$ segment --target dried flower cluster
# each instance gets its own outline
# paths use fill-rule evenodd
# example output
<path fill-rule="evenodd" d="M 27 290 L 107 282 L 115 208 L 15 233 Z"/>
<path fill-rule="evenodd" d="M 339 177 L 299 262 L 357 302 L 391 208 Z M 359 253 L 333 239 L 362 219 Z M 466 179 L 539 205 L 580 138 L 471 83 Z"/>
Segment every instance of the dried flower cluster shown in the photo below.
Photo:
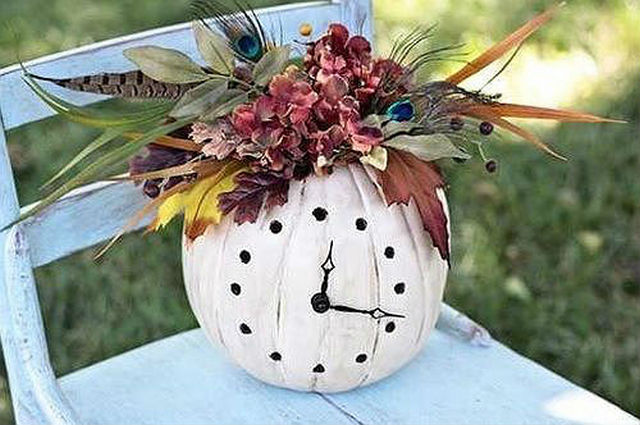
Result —
<path fill-rule="evenodd" d="M 197 11 L 213 13 L 200 16 L 193 24 L 194 37 L 206 67 L 180 52 L 154 46 L 141 46 L 126 50 L 124 55 L 139 67 L 137 71 L 59 79 L 26 74 L 26 80 L 38 96 L 59 113 L 77 121 L 104 129 L 104 133 L 73 160 L 71 166 L 95 151 L 105 152 L 82 171 L 54 190 L 29 214 L 37 214 L 65 193 L 129 159 L 130 179 L 143 183 L 144 194 L 153 199 L 141 214 L 141 218 L 154 207 L 159 210 L 151 228 L 160 228 L 179 212 L 185 215 L 185 232 L 191 239 L 199 236 L 208 226 L 219 222 L 222 216 L 232 214 L 236 223 L 254 222 L 261 210 L 286 203 L 290 180 L 330 174 L 334 167 L 357 161 L 372 167 L 387 204 L 414 202 L 434 245 L 444 259 L 449 259 L 446 216 L 436 192 L 445 183 L 434 161 L 447 158 L 462 162 L 470 157 L 469 148 L 476 148 L 489 173 L 498 170 L 496 160 L 486 158 L 483 147 L 497 129 L 507 130 L 558 158 L 562 158 L 531 133 L 511 122 L 509 118 L 532 118 L 579 122 L 602 122 L 608 120 L 584 113 L 497 102 L 500 96 L 466 90 L 458 85 L 520 44 L 554 15 L 555 7 L 539 15 L 443 81 L 416 81 L 416 71 L 429 64 L 447 59 L 455 49 L 455 45 L 418 52 L 416 48 L 431 37 L 431 29 L 416 29 L 398 40 L 386 58 L 373 58 L 371 44 L 363 35 L 351 35 L 346 26 L 334 22 L 318 39 L 305 42 L 302 57 L 291 59 L 291 47 L 266 38 L 263 27 L 251 10 L 231 11 L 212 0 Z M 34 79 L 48 81 L 68 88 L 130 98 L 162 98 L 165 102 L 136 111 L 105 115 L 77 107 L 45 91 Z M 56 183 L 73 168 L 69 165 L 51 180 Z M 117 137 L 131 138 L 125 145 L 108 144 Z M 300 34 L 306 37 L 312 33 L 310 25 L 301 25 Z M 208 18 L 215 19 L 215 27 L 208 26 Z"/>

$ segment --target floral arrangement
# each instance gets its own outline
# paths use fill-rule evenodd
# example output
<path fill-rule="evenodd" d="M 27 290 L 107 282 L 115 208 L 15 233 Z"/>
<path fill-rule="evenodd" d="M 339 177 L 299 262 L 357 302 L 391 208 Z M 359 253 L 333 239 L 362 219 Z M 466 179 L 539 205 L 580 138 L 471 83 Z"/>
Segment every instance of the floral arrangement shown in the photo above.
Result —
<path fill-rule="evenodd" d="M 452 58 L 461 46 L 446 46 L 425 51 L 418 48 L 430 38 L 432 28 L 418 28 L 398 40 L 386 57 L 373 57 L 370 41 L 339 23 L 331 24 L 319 38 L 311 40 L 309 24 L 300 25 L 301 41 L 286 46 L 267 35 L 256 15 L 250 9 L 230 10 L 214 2 L 196 2 L 193 31 L 204 66 L 178 51 L 152 46 L 134 47 L 123 52 L 139 69 L 130 72 L 57 79 L 25 73 L 25 80 L 40 97 L 59 113 L 78 122 L 104 129 L 104 133 L 83 150 L 47 184 L 54 189 L 30 214 L 34 215 L 77 186 L 112 175 L 120 164 L 129 163 L 129 174 L 118 177 L 138 182 L 151 201 L 130 223 L 156 211 L 151 229 L 163 228 L 176 214 L 185 213 L 185 234 L 193 240 L 228 214 L 239 224 L 255 221 L 260 211 L 286 204 L 290 181 L 331 174 L 334 169 L 356 161 L 365 165 L 389 204 L 415 202 L 425 227 L 443 259 L 449 259 L 446 217 L 435 190 L 446 185 L 435 161 L 449 158 L 461 162 L 470 158 L 470 147 L 477 148 L 488 172 L 496 171 L 496 160 L 486 159 L 482 147 L 498 128 L 519 136 L 556 158 L 563 158 L 535 136 L 507 119 L 530 118 L 580 122 L 610 121 L 589 114 L 499 102 L 499 96 L 464 89 L 458 85 L 517 46 L 554 15 L 556 8 L 543 12 L 443 81 L 419 81 L 418 71 L 432 63 Z M 76 107 L 44 90 L 35 80 L 45 80 L 67 88 L 127 98 L 143 98 L 145 103 L 118 104 L 115 110 Z"/>

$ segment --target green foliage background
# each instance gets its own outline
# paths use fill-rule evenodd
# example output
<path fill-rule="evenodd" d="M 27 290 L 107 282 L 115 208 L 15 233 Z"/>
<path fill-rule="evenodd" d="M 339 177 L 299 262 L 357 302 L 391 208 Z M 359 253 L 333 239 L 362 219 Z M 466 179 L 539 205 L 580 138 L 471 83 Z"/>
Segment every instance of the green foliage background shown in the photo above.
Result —
<path fill-rule="evenodd" d="M 530 41 L 499 81 L 498 88 L 508 88 L 510 97 L 523 102 L 531 98 L 630 121 L 625 125 L 566 125 L 537 127 L 536 131 L 570 157 L 569 163 L 559 163 L 522 144 L 502 143 L 487 147 L 490 154 L 501 162 L 497 175 L 484 174 L 481 161 L 473 160 L 464 165 L 444 164 L 450 185 L 454 259 L 445 300 L 485 325 L 497 339 L 571 380 L 603 396 L 636 415 L 640 415 L 640 66 L 640 0 L 574 0 Z M 129 235 L 98 265 L 92 260 L 93 250 L 82 252 L 36 271 L 52 360 L 58 375 L 66 373 L 148 342 L 195 326 L 181 283 L 179 223 L 164 232 L 147 236 Z M 6 0 L 0 3 L 0 17 L 12 25 L 0 26 L 0 67 L 15 62 L 15 34 L 19 35 L 21 56 L 27 59 L 116 36 L 187 20 L 187 0 Z M 468 52 L 479 52 L 552 3 L 546 0 L 505 2 L 493 0 L 374 0 L 377 50 L 388 51 L 392 38 L 416 24 L 440 23 L 434 43 L 465 42 Z M 53 118 L 10 133 L 9 146 L 22 204 L 38 199 L 37 187 L 73 156 L 92 135 L 91 131 Z M 13 421 L 5 373 L 0 374 L 0 424 Z M 446 62 L 432 70 L 436 77 L 460 65 Z M 274 3 L 264 0 L 255 5 Z"/>

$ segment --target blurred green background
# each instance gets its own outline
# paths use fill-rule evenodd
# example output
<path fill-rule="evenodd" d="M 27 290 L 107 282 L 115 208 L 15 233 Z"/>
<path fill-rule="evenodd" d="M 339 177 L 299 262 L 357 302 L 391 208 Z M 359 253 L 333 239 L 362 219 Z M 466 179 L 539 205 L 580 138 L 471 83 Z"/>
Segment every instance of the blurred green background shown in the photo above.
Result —
<path fill-rule="evenodd" d="M 471 161 L 463 165 L 444 164 L 450 185 L 454 259 L 445 300 L 485 325 L 497 339 L 562 375 L 612 401 L 636 415 L 640 415 L 640 65 L 640 0 L 573 0 L 522 49 L 509 68 L 486 90 L 504 93 L 504 99 L 553 107 L 569 107 L 630 121 L 625 125 L 536 125 L 534 130 L 570 158 L 568 164 L 555 161 L 522 143 L 505 142 L 488 147 L 488 154 L 500 161 L 497 175 L 485 174 L 481 161 Z M 64 374 L 145 343 L 196 326 L 181 284 L 179 224 L 175 223 L 161 234 L 128 236 L 98 266 L 90 249 L 36 271 L 52 360 L 57 374 Z M 187 0 L 5 0 L 0 3 L 0 19 L 12 24 L 0 27 L 0 67 L 15 62 L 13 33 L 19 34 L 21 55 L 26 59 L 141 30 L 187 20 Z M 507 2 L 495 0 L 374 0 L 377 51 L 387 52 L 394 37 L 419 24 L 439 23 L 434 43 L 464 42 L 466 52 L 479 52 L 552 3 L 548 1 Z M 22 204 L 39 198 L 37 187 L 73 156 L 92 135 L 92 131 L 53 118 L 10 133 L 9 146 Z M 5 371 L 0 372 L 0 424 L 13 421 Z M 495 67 L 465 84 L 469 88 L 478 88 L 496 71 Z M 431 70 L 435 79 L 457 68 L 460 64 L 445 63 Z M 274 4 L 264 0 L 255 5 Z"/>

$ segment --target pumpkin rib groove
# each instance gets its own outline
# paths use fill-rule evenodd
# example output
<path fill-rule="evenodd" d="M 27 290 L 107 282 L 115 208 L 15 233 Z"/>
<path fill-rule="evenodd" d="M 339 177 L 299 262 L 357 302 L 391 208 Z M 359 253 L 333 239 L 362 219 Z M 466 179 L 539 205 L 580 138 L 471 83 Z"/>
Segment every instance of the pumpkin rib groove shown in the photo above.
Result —
<path fill-rule="evenodd" d="M 220 310 L 216 306 L 215 311 L 215 323 L 216 329 L 219 335 L 219 339 L 222 346 L 227 353 L 231 353 L 231 349 L 227 345 L 224 338 L 222 329 L 220 321 Z M 220 246 L 220 249 L 218 259 L 218 264 L 223 264 L 222 259 L 223 261 L 224 253 L 225 249 L 228 238 L 228 236 L 232 226 L 227 224 L 225 227 L 224 232 Z M 217 270 L 214 282 L 221 282 L 222 267 L 218 267 Z M 210 224 L 210 228 L 213 233 L 214 229 Z"/>
<path fill-rule="evenodd" d="M 281 259 L 278 265 L 278 269 L 277 273 L 278 277 L 276 288 L 277 292 L 278 300 L 276 311 L 276 348 L 279 348 L 280 344 L 280 337 L 282 333 L 282 317 L 281 313 L 283 300 L 282 299 L 282 287 L 284 283 L 284 272 L 285 264 L 290 256 L 290 251 L 293 244 L 291 243 L 299 228 L 299 222 L 304 215 L 302 207 L 304 195 L 304 182 L 301 182 L 299 192 L 296 216 L 291 217 L 291 230 L 288 235 Z M 278 365 L 280 370 L 282 381 L 286 383 L 288 382 L 288 375 L 285 364 L 289 362 L 284 361 Z M 290 187 L 290 191 L 294 190 Z"/>
<path fill-rule="evenodd" d="M 422 309 L 424 316 L 420 323 L 420 327 L 417 333 L 417 337 L 414 343 L 414 351 L 416 346 L 421 347 L 420 343 L 424 329 L 425 320 L 427 315 L 425 310 L 426 306 L 424 298 L 425 287 L 424 282 L 426 282 L 425 270 L 425 266 L 421 255 L 419 255 L 419 243 L 416 239 L 417 235 L 413 231 L 407 215 L 407 209 L 412 207 L 412 202 L 417 210 L 417 205 L 415 205 L 415 201 L 410 200 L 406 208 L 399 208 L 399 214 L 402 216 L 407 232 L 410 236 L 411 241 L 412 241 L 414 256 L 416 260 L 420 274 L 421 284 L 416 286 L 420 287 L 421 294 L 420 298 L 422 305 Z"/>
<path fill-rule="evenodd" d="M 318 366 L 326 362 L 323 361 L 324 354 L 327 348 L 327 344 L 330 333 L 332 320 L 333 316 L 329 316 L 324 322 L 325 323 L 321 331 L 321 341 L 319 345 L 318 355 L 315 362 Z M 324 222 L 323 228 L 324 237 L 328 240 L 327 236 L 330 233 L 328 229 L 332 226 L 332 220 L 327 220 L 326 217 L 319 222 Z M 312 377 L 312 385 L 311 387 L 312 391 L 316 391 L 318 380 L 321 376 L 316 373 Z M 327 199 L 327 191 L 326 184 L 321 184 L 322 195 L 322 199 Z M 333 211 L 330 215 L 335 215 L 337 211 Z M 330 176 L 326 176 L 318 178 L 330 178 Z"/>
<path fill-rule="evenodd" d="M 374 273 L 376 281 L 375 284 L 375 301 L 374 305 L 380 305 L 380 294 L 381 276 L 377 252 L 375 248 L 375 243 L 372 232 L 368 232 L 369 243 L 373 256 Z M 373 361 L 376 357 L 380 332 L 380 321 L 378 321 L 375 330 L 371 352 L 370 361 L 368 364 L 366 372 L 363 376 L 358 384 L 359 387 L 366 382 L 372 374 L 375 362 Z M 361 184 L 356 177 L 352 167 L 357 167 L 357 165 L 352 166 L 348 166 L 347 169 L 356 188 L 362 207 L 370 221 L 373 220 L 373 216 L 365 200 Z M 363 168 L 366 166 L 359 166 Z M 367 174 L 363 171 L 366 176 Z"/>

